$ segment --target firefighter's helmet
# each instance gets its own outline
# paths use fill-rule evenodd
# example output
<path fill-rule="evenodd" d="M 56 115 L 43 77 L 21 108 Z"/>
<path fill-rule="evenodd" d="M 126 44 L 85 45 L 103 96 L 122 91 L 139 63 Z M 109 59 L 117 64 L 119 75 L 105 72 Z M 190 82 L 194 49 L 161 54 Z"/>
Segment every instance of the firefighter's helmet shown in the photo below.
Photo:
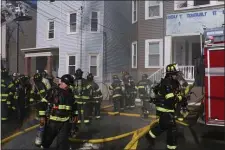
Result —
<path fill-rule="evenodd" d="M 76 71 L 76 72 L 75 74 L 76 78 L 80 79 L 78 78 L 82 78 L 83 74 L 83 72 L 79 67 Z"/>
<path fill-rule="evenodd" d="M 46 78 L 48 74 L 46 73 L 48 72 L 44 71 L 40 74 L 42 74 L 42 77 Z"/>
<path fill-rule="evenodd" d="M 7 76 L 8 74 L 8 70 L 6 68 L 2 68 L 1 71 L 1 75 L 3 76 Z"/>
<path fill-rule="evenodd" d="M 179 72 L 178 68 L 178 64 L 174 63 L 172 64 L 170 64 L 166 66 L 166 73 L 172 74 L 177 73 Z"/>
<path fill-rule="evenodd" d="M 112 79 L 113 77 L 113 80 L 119 79 L 118 75 L 113 75 Z"/>
<path fill-rule="evenodd" d="M 146 80 L 148 77 L 148 75 L 147 74 L 143 74 L 142 76 L 142 80 Z"/>
<path fill-rule="evenodd" d="M 42 74 L 38 73 L 37 73 L 33 76 L 35 77 L 33 77 L 35 82 L 39 82 L 42 81 Z"/>
<path fill-rule="evenodd" d="M 92 74 L 93 73 L 89 73 L 87 76 L 87 80 L 89 81 L 93 81 L 94 77 Z"/>
<path fill-rule="evenodd" d="M 68 85 L 68 86 L 73 85 L 74 81 L 73 77 L 71 76 L 73 75 L 67 74 L 63 75 L 60 79 L 61 79 L 61 83 L 62 82 Z"/>

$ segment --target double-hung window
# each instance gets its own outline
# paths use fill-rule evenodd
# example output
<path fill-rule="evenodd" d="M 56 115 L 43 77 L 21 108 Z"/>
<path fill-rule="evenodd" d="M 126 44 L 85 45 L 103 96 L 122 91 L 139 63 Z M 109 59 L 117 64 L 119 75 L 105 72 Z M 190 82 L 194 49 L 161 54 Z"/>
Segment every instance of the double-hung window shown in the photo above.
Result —
<path fill-rule="evenodd" d="M 68 72 L 66 73 L 70 74 L 73 74 L 74 76 L 76 69 L 76 56 L 72 55 L 68 56 Z"/>
<path fill-rule="evenodd" d="M 138 22 L 137 21 L 137 0 L 133 0 L 132 3 L 132 23 Z"/>
<path fill-rule="evenodd" d="M 71 33 L 75 33 L 77 30 L 77 13 L 72 13 L 70 14 L 69 15 L 69 32 Z"/>
<path fill-rule="evenodd" d="M 53 39 L 55 36 L 55 22 L 52 20 L 48 22 L 48 39 Z"/>
<path fill-rule="evenodd" d="M 91 31 L 93 32 L 97 32 L 98 30 L 98 12 L 92 12 L 91 19 Z"/>
<path fill-rule="evenodd" d="M 163 57 L 162 59 L 163 44 L 162 39 L 150 39 L 145 41 L 145 67 L 148 68 L 160 68 L 162 65 Z"/>
<path fill-rule="evenodd" d="M 154 1 L 148 0 L 150 1 L 145 1 L 145 19 L 153 19 L 162 18 L 163 16 L 163 2 L 162 0 L 158 0 Z"/>
<path fill-rule="evenodd" d="M 132 45 L 132 68 L 137 68 L 137 42 L 133 42 Z"/>
<path fill-rule="evenodd" d="M 91 54 L 89 57 L 89 72 L 93 74 L 93 76 L 98 76 L 98 55 L 96 54 L 97 55 Z"/>

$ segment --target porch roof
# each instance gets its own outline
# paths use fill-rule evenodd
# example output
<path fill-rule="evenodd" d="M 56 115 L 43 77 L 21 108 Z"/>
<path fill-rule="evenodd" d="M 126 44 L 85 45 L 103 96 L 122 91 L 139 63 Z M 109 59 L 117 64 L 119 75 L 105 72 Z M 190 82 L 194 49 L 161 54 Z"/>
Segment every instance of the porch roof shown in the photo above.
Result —
<path fill-rule="evenodd" d="M 34 57 L 49 56 L 58 55 L 59 51 L 59 48 L 57 47 L 38 47 L 34 48 L 29 48 L 21 49 L 21 51 L 25 53 L 25 57 Z"/>

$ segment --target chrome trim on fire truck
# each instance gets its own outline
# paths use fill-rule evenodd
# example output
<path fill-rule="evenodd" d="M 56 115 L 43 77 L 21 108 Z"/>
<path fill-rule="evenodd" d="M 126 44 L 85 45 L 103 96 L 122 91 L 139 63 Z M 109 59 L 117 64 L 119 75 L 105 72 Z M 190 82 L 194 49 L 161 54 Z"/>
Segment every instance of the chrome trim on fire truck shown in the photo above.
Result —
<path fill-rule="evenodd" d="M 225 68 L 223 67 L 220 67 L 216 68 L 205 68 L 205 74 L 207 77 L 210 73 L 210 76 L 224 76 L 225 72 Z"/>
<path fill-rule="evenodd" d="M 208 72 L 207 70 L 208 74 L 207 72 L 208 78 L 208 118 L 211 118 L 211 106 L 210 108 L 211 104 L 211 100 L 210 96 L 211 98 L 210 84 L 210 72 L 209 74 L 210 70 L 210 59 L 209 55 L 210 57 L 209 53 L 209 49 L 207 52 L 207 61 L 208 59 L 207 64 L 207 68 Z"/>
<path fill-rule="evenodd" d="M 225 121 L 223 120 L 216 120 L 212 119 L 214 120 L 209 120 L 206 124 L 206 125 L 215 126 L 225 126 Z"/>
<path fill-rule="evenodd" d="M 208 48 L 209 51 L 214 51 L 221 50 L 225 50 L 224 46 L 222 47 L 216 47 Z"/>
<path fill-rule="evenodd" d="M 224 48 L 225 47 L 225 43 L 220 43 L 218 44 L 205 44 L 204 47 L 207 48 L 216 48 L 217 46 L 217 48 L 221 47 Z"/>

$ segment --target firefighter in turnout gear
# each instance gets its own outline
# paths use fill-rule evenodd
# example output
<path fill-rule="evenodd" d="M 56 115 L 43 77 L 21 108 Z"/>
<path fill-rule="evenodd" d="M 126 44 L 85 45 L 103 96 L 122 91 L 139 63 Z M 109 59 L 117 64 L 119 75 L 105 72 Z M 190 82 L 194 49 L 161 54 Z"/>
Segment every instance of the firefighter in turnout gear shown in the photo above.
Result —
<path fill-rule="evenodd" d="M 131 92 L 127 89 L 129 89 L 129 84 L 128 86 L 129 82 L 129 78 L 130 76 L 128 72 L 122 72 L 122 83 L 124 84 L 122 84 L 124 87 L 124 94 L 123 99 L 124 97 L 123 103 L 121 105 L 122 109 L 123 107 L 130 108 L 130 102 L 131 100 L 129 98 L 130 93 L 128 92 Z"/>
<path fill-rule="evenodd" d="M 10 102 L 11 100 L 11 106 L 13 107 L 11 107 L 13 111 L 12 113 L 16 115 L 12 115 L 16 117 L 16 119 L 20 121 L 21 124 L 25 116 L 24 115 L 25 111 L 24 107 L 25 109 L 25 91 L 22 87 L 20 78 L 18 77 L 10 83 L 8 87 L 9 93 L 8 98 Z"/>
<path fill-rule="evenodd" d="M 127 90 L 126 96 L 127 94 L 127 103 L 126 103 L 129 108 L 134 108 L 135 106 L 135 100 L 137 92 L 136 93 L 136 88 L 135 83 L 131 75 L 130 77 L 129 75 L 128 80 L 127 86 L 126 90 L 127 88 L 126 92 Z"/>
<path fill-rule="evenodd" d="M 33 77 L 34 85 L 33 83 L 32 90 L 30 92 L 30 97 L 29 101 L 31 105 L 32 103 L 31 110 L 32 108 L 32 113 L 35 113 L 35 115 L 37 118 L 38 114 L 37 110 L 39 106 L 42 101 L 45 101 L 45 99 L 47 95 L 47 89 L 46 85 L 42 82 L 42 75 L 40 73 L 36 73 Z"/>
<path fill-rule="evenodd" d="M 83 123 L 88 123 L 90 122 L 89 118 L 88 107 L 87 103 L 90 101 L 91 89 L 92 88 L 90 84 L 88 84 L 87 80 L 82 77 L 83 75 L 83 71 L 81 69 L 77 69 L 75 74 L 76 78 L 74 82 L 74 91 L 75 91 L 74 95 L 76 100 L 78 111 L 78 123 L 82 123 L 80 122 L 83 121 Z"/>
<path fill-rule="evenodd" d="M 152 85 L 151 81 L 147 79 L 148 77 L 148 75 L 147 74 L 143 74 L 142 76 L 142 80 L 138 82 L 136 87 L 138 91 L 139 97 L 142 101 L 143 102 L 142 113 L 143 117 L 147 117 L 149 114 L 149 109 L 148 111 L 150 96 L 150 86 Z"/>
<path fill-rule="evenodd" d="M 161 79 L 161 81 L 154 89 L 154 91 L 156 95 L 155 106 L 156 104 L 156 113 L 159 118 L 159 123 L 154 127 L 146 134 L 146 138 L 152 143 L 150 144 L 154 144 L 154 139 L 162 133 L 167 130 L 167 149 L 177 149 L 177 139 L 176 137 L 177 131 L 175 119 L 175 114 L 176 104 L 180 101 L 182 101 L 182 96 L 177 93 L 177 89 L 179 89 L 179 83 L 175 78 L 177 71 L 175 67 L 173 67 L 173 63 L 172 65 L 168 65 L 166 68 L 166 75 L 164 79 Z"/>
<path fill-rule="evenodd" d="M 8 72 L 4 67 L 1 71 L 1 120 L 4 121 L 8 120 L 10 108 L 11 106 L 11 102 L 9 98 L 8 100 L 8 86 L 11 80 L 8 74 Z"/>
<path fill-rule="evenodd" d="M 121 106 L 123 99 L 123 93 L 122 88 L 121 81 L 116 74 L 115 76 L 114 74 L 113 79 L 113 83 L 112 83 L 110 87 L 109 85 L 109 90 L 112 90 L 112 96 L 114 107 L 114 112 L 120 112 L 121 110 Z"/>
<path fill-rule="evenodd" d="M 92 91 L 91 100 L 92 104 L 90 106 L 90 114 L 91 116 L 94 109 L 94 115 L 96 119 L 100 119 L 100 108 L 103 97 L 102 93 L 97 83 L 94 82 L 94 77 L 90 72 L 87 77 L 87 80 L 92 87 Z"/>
<path fill-rule="evenodd" d="M 73 79 L 71 75 L 67 74 L 64 74 L 60 79 L 59 87 L 54 87 L 49 90 L 45 99 L 43 99 L 39 108 L 40 126 L 44 128 L 42 144 L 41 145 L 42 148 L 49 148 L 57 135 L 57 144 L 56 149 L 59 150 L 68 150 L 69 148 L 69 140 L 68 142 L 69 135 L 71 128 L 71 122 L 75 123 L 77 120 L 77 112 L 76 105 L 74 102 L 75 100 L 72 92 L 68 86 L 73 85 Z"/>
<path fill-rule="evenodd" d="M 45 85 L 48 91 L 51 87 L 51 85 L 49 77 L 46 71 L 44 71 L 41 73 L 42 79 L 42 81 Z"/>

